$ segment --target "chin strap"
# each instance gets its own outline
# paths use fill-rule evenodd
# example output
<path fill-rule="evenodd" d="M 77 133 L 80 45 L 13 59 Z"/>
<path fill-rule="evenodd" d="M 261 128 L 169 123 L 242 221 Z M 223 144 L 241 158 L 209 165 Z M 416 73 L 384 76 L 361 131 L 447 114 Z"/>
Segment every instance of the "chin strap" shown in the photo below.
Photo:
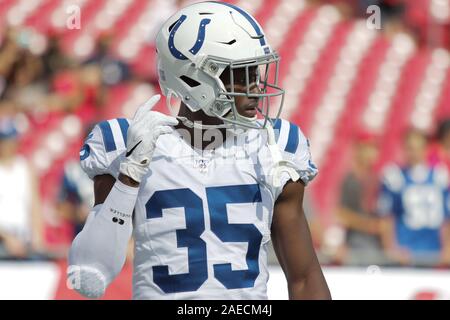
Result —
<path fill-rule="evenodd" d="M 176 116 L 177 119 L 183 123 L 186 127 L 191 128 L 208 130 L 209 129 L 218 129 L 225 128 L 223 129 L 228 129 L 231 127 L 228 125 L 223 124 L 217 125 L 206 125 L 196 121 L 194 122 L 185 117 L 180 116 Z"/>
<path fill-rule="evenodd" d="M 172 116 L 176 118 L 187 127 L 189 128 L 202 129 L 206 130 L 211 129 L 222 129 L 220 128 L 229 129 L 230 125 L 226 124 L 212 125 L 205 125 L 198 122 L 196 122 L 192 121 L 185 117 L 179 116 L 178 117 L 177 113 L 171 103 L 172 96 L 178 97 L 178 96 L 174 91 L 169 89 L 166 98 L 166 106 Z"/>
<path fill-rule="evenodd" d="M 208 130 L 209 129 L 227 129 L 229 132 L 237 135 L 242 134 L 248 131 L 248 129 L 264 129 L 260 126 L 256 125 L 257 116 L 249 118 L 236 114 L 237 119 L 241 121 L 241 122 L 235 120 L 231 118 L 231 113 L 227 116 L 222 116 L 211 111 L 214 117 L 224 122 L 222 124 L 210 125 L 201 124 L 201 123 L 193 121 L 185 117 L 179 116 L 178 115 L 171 103 L 172 96 L 179 97 L 175 91 L 168 89 L 166 97 L 166 106 L 172 116 L 176 118 L 181 122 L 187 127 L 191 128 Z"/>
<path fill-rule="evenodd" d="M 283 171 L 287 173 L 294 182 L 301 178 L 295 168 L 295 164 L 292 162 L 287 160 L 283 160 L 281 153 L 276 142 L 274 130 L 270 122 L 267 122 L 266 128 L 268 135 L 268 147 L 272 157 L 273 162 L 273 166 L 270 173 L 272 177 L 272 185 L 277 188 L 281 187 L 281 179 Z M 213 129 L 224 128 L 228 131 L 235 134 L 243 133 L 249 128 L 237 128 L 232 124 L 228 123 L 220 125 L 206 125 L 194 122 L 185 117 L 178 116 L 171 104 L 171 99 L 173 95 L 178 96 L 170 89 L 166 98 L 166 104 L 171 114 L 183 123 L 186 127 L 198 129 Z"/>
<path fill-rule="evenodd" d="M 282 173 L 286 172 L 294 182 L 300 179 L 298 172 L 294 169 L 295 167 L 294 163 L 290 161 L 282 159 L 281 153 L 276 142 L 275 137 L 274 129 L 269 122 L 266 127 L 268 135 L 268 147 L 272 157 L 274 163 L 272 168 L 270 174 L 272 178 L 272 182 L 273 186 L 277 188 L 281 187 L 281 183 Z"/>

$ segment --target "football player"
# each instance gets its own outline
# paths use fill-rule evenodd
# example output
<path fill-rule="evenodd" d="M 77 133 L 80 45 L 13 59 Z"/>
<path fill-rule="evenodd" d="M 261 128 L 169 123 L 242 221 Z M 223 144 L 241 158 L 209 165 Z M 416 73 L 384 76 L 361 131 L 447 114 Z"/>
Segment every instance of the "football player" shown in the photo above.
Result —
<path fill-rule="evenodd" d="M 393 163 L 388 165 L 384 170 L 379 198 L 378 209 L 379 214 L 382 218 L 382 241 L 389 258 L 396 264 L 420 266 L 432 266 L 449 263 L 450 241 L 448 233 L 450 219 L 449 183 L 447 168 L 441 164 L 430 166 L 426 160 L 427 137 L 422 131 L 415 129 L 409 129 L 404 136 L 404 162 L 400 165 Z"/>
<path fill-rule="evenodd" d="M 79 292 L 88 297 L 100 297 L 124 265 L 128 240 L 132 235 L 135 241 L 133 299 L 267 299 L 267 284 L 268 278 L 267 249 L 271 239 L 287 280 L 290 299 L 329 299 L 330 294 L 312 245 L 309 229 L 302 208 L 304 187 L 318 173 L 309 153 L 309 143 L 297 126 L 279 118 L 284 92 L 277 84 L 278 56 L 270 47 L 260 26 L 249 13 L 233 5 L 217 2 L 204 2 L 191 5 L 174 14 L 162 27 L 156 39 L 158 58 L 159 82 L 172 116 L 165 115 L 151 110 L 161 97 L 155 96 L 138 109 L 133 119 L 115 119 L 99 123 L 93 130 L 80 153 L 82 167 L 93 180 L 95 188 L 95 204 L 83 229 L 74 240 L 70 251 L 68 276 Z M 172 107 L 172 97 L 182 100 L 177 114 Z M 278 103 L 274 118 L 270 117 L 274 103 Z"/>

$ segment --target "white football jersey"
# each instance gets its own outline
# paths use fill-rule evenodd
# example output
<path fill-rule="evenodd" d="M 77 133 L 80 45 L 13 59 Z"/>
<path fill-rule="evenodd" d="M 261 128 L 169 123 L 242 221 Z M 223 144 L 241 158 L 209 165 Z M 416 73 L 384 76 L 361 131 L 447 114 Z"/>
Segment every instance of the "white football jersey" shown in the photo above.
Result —
<path fill-rule="evenodd" d="M 250 130 L 242 135 L 230 135 L 220 147 L 207 151 L 194 148 L 176 132 L 159 137 L 149 172 L 142 180 L 135 208 L 133 222 L 135 245 L 133 285 L 133 299 L 267 299 L 266 286 L 268 279 L 267 250 L 270 234 L 274 203 L 283 188 L 273 188 L 270 173 L 273 163 L 266 141 L 267 135 L 265 130 Z M 97 175 L 109 174 L 117 178 L 119 173 L 119 165 L 126 151 L 126 136 L 129 123 L 128 119 L 115 119 L 99 123 L 92 131 L 80 153 L 82 169 L 92 178 Z M 311 160 L 308 141 L 296 125 L 280 119 L 274 125 L 277 142 L 284 159 L 292 161 L 302 180 L 307 184 L 318 172 Z M 284 185 L 290 178 L 287 174 L 282 180 Z"/>

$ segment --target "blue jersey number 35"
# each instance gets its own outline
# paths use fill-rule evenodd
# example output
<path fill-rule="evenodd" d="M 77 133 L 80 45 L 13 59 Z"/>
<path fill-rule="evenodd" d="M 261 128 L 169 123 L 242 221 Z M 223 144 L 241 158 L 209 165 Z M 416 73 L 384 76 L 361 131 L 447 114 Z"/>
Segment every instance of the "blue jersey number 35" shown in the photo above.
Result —
<path fill-rule="evenodd" d="M 169 275 L 169 269 L 167 265 L 153 266 L 154 282 L 166 293 L 193 291 L 197 290 L 208 279 L 207 253 L 206 244 L 200 237 L 205 229 L 203 202 L 201 198 L 190 189 L 185 188 L 159 191 L 155 192 L 146 204 L 147 219 L 162 218 L 164 209 L 183 207 L 185 212 L 186 229 L 176 231 L 178 248 L 186 247 L 188 251 L 188 257 L 189 273 Z M 227 204 L 248 203 L 261 202 L 261 193 L 257 184 L 231 186 L 211 187 L 206 188 L 206 192 L 211 224 L 211 230 L 222 242 L 248 242 L 248 249 L 246 254 L 247 270 L 232 270 L 231 263 L 213 264 L 214 277 L 218 280 L 228 289 L 232 289 L 253 287 L 255 281 L 259 274 L 259 267 L 258 258 L 262 235 L 258 229 L 252 224 L 228 224 Z"/>

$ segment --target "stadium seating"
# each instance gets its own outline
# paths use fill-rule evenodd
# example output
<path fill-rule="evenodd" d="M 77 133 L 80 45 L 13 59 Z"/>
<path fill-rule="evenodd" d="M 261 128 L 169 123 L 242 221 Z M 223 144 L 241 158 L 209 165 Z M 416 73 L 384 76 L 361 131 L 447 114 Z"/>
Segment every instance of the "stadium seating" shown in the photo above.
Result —
<path fill-rule="evenodd" d="M 449 115 L 450 89 L 449 52 L 443 49 L 418 49 L 409 35 L 401 34 L 389 38 L 366 28 L 365 21 L 343 19 L 335 6 L 310 6 L 303 0 L 270 0 L 264 1 L 236 0 L 231 2 L 246 8 L 259 20 L 282 57 L 280 80 L 287 92 L 283 116 L 298 124 L 311 140 L 313 157 L 317 162 L 321 173 L 311 185 L 311 190 L 325 221 L 329 221 L 336 201 L 338 186 L 348 165 L 352 135 L 362 127 L 372 130 L 381 140 L 382 163 L 397 159 L 402 132 L 411 124 L 429 131 L 437 118 Z M 27 26 L 45 37 L 55 33 L 61 37 L 64 51 L 81 59 L 92 54 L 96 39 L 107 31 L 113 36 L 113 50 L 115 55 L 129 63 L 139 76 L 155 80 L 155 51 L 150 35 L 154 33 L 161 18 L 168 17 L 175 7 L 175 1 L 159 0 L 126 0 L 72 1 L 82 7 L 84 25 L 79 31 L 61 28 L 67 15 L 63 10 L 63 2 L 55 0 L 3 0 L 0 9 L 0 20 L 12 25 Z M 64 160 L 77 157 L 77 149 L 81 146 L 83 126 L 94 119 L 77 115 L 57 115 L 48 115 L 45 121 L 36 123 L 30 120 L 28 133 L 23 140 L 23 152 L 30 155 L 40 170 L 45 186 L 42 190 L 48 199 L 54 198 L 56 190 L 46 190 L 57 184 Z M 126 84 L 112 88 L 108 110 L 104 117 L 131 116 L 136 106 L 152 94 L 159 91 L 158 84 L 141 86 Z M 48 141 L 64 141 L 60 149 L 52 150 Z M 161 102 L 155 109 L 166 110 Z M 431 70 L 440 76 L 430 78 Z"/>

